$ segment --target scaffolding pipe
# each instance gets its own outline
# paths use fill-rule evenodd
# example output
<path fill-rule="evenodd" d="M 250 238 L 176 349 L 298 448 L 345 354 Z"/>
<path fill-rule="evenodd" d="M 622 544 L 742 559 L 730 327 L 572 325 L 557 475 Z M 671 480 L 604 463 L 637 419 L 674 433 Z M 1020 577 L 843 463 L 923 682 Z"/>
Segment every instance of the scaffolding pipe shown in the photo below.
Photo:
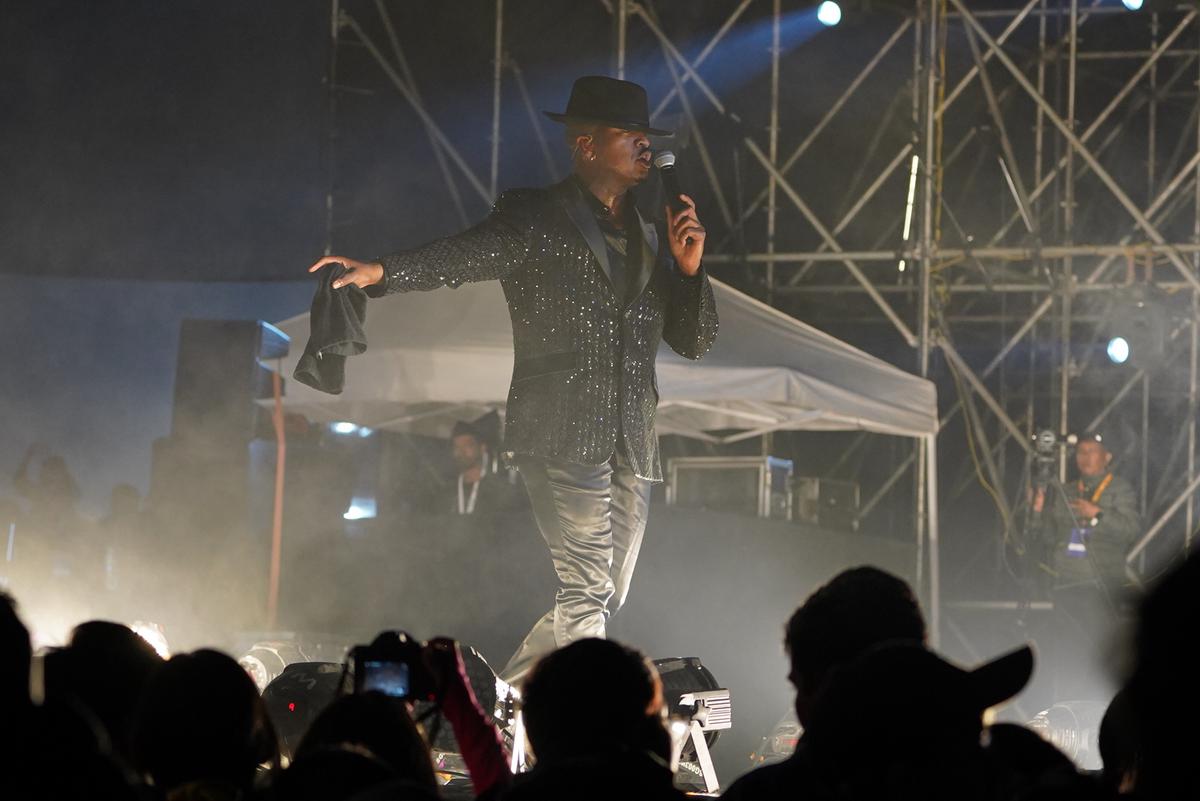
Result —
<path fill-rule="evenodd" d="M 1168 52 L 1170 47 L 1192 21 L 1196 15 L 1192 13 L 1185 16 L 1171 33 L 1150 55 L 1146 63 L 1142 64 L 1112 97 L 1078 138 L 1085 144 L 1098 132 L 1100 128 L 1116 110 L 1128 95 L 1136 89 L 1142 79 L 1158 60 Z M 1060 171 L 1070 160 L 1071 151 L 1068 147 L 1068 152 L 1058 160 L 1053 168 L 1036 185 L 1030 196 L 1032 200 L 1037 200 L 1051 184 Z M 1008 220 L 990 240 L 991 245 L 1000 240 L 1017 219 L 1017 215 L 1011 215 Z M 1038 113 L 1037 124 L 1041 126 L 1044 112 L 1043 106 L 1039 104 L 1037 108 Z M 1044 97 L 1044 85 L 1040 84 L 1036 91 L 1039 97 Z M 1072 114 L 1072 130 L 1074 123 Z M 1113 137 L 1118 133 L 1114 130 Z M 1111 137 L 1105 144 L 1112 141 Z"/>
<path fill-rule="evenodd" d="M 788 197 L 833 251 L 840 252 L 840 246 L 786 179 L 782 177 L 753 140 L 747 137 L 744 141 L 750 151 L 771 174 Z M 902 335 L 910 346 L 916 346 L 917 342 L 916 338 L 854 261 L 843 257 L 841 261 L 872 298 Z"/>
<path fill-rule="evenodd" d="M 928 494 L 929 584 L 930 588 L 930 645 L 935 648 L 939 645 L 941 609 L 940 594 L 940 533 L 938 507 L 938 471 L 936 434 L 930 434 L 922 439 L 922 449 L 927 455 L 926 461 Z"/>
<path fill-rule="evenodd" d="M 1189 482 L 1195 479 L 1197 475 L 1196 451 L 1197 441 L 1197 414 L 1200 410 L 1198 406 L 1198 351 L 1200 351 L 1200 292 L 1194 290 L 1192 294 L 1192 311 L 1188 417 L 1188 478 Z M 1184 536 L 1185 548 L 1190 551 L 1195 525 L 1195 515 L 1196 501 L 1194 494 L 1189 494 L 1185 516 L 1185 532 Z M 1193 239 L 1200 244 L 1200 160 L 1197 160 L 1194 200 Z M 1200 114 L 1196 115 L 1196 152 L 1200 156 Z M 1193 256 L 1194 269 L 1200 276 L 1200 252 Z M 1200 86 L 1200 74 L 1196 80 Z M 1200 108 L 1200 96 L 1196 102 Z"/>
<path fill-rule="evenodd" d="M 413 95 L 394 68 L 389 64 L 373 40 L 369 37 L 353 17 L 343 14 L 343 19 L 346 25 L 351 28 L 393 84 L 436 138 L 451 159 L 464 175 L 483 201 L 489 205 L 492 201 L 493 197 L 439 127 L 423 106 Z"/>
<path fill-rule="evenodd" d="M 617 0 L 615 21 L 616 31 L 616 78 L 625 80 L 627 37 L 628 5 L 628 0 Z"/>
<path fill-rule="evenodd" d="M 716 46 L 753 0 L 742 0 L 739 4 L 702 50 L 691 64 L 693 70 L 701 65 Z M 672 88 L 657 105 L 651 115 L 653 121 L 667 106 L 679 90 Z M 681 83 L 685 84 L 690 78 L 690 73 L 685 73 L 681 78 Z"/>
<path fill-rule="evenodd" d="M 682 108 L 696 143 L 698 153 L 725 225 L 732 230 L 734 224 L 732 215 L 701 129 L 693 112 L 691 103 L 683 86 L 678 70 L 666 50 L 665 46 L 660 45 L 664 57 L 664 61 L 671 75 Z"/>
<path fill-rule="evenodd" d="M 1200 475 L 1194 477 L 1129 552 L 1126 556 L 1127 572 L 1136 578 L 1136 574 L 1132 573 L 1131 568 L 1133 561 L 1138 558 L 1148 545 L 1159 533 L 1170 519 L 1188 499 L 1192 497 L 1200 488 Z"/>
<path fill-rule="evenodd" d="M 779 117 L 779 80 L 781 0 L 773 0 L 771 59 L 770 103 L 768 138 L 768 152 L 769 166 L 766 247 L 767 253 L 774 253 L 777 209 L 777 180 Z M 773 262 L 768 262 L 766 276 L 767 297 L 768 303 L 772 302 L 775 285 L 774 277 L 775 269 Z"/>
<path fill-rule="evenodd" d="M 376 7 L 403 78 L 418 103 L 424 102 L 387 10 L 383 0 L 376 0 Z M 464 227 L 470 223 L 458 189 L 438 140 L 429 126 L 422 124 L 433 151 L 436 161 L 461 222 Z"/>
<path fill-rule="evenodd" d="M 339 52 L 341 23 L 340 0 L 331 0 L 330 39 L 326 92 L 326 154 L 325 237 L 324 256 L 333 255 L 334 204 L 334 194 L 336 179 L 337 99 L 337 57 Z"/>
<path fill-rule="evenodd" d="M 997 57 L 1031 98 L 1046 110 L 1046 116 L 1062 133 L 1071 147 L 1091 168 L 1093 172 L 1144 231 L 1151 240 L 1160 245 L 1166 245 L 1166 240 L 1158 230 L 1142 213 L 1135 204 L 1072 131 L 1071 127 L 1050 107 L 1045 99 L 1039 95 L 1010 57 L 1005 53 L 971 13 L 966 10 L 962 0 L 950 0 L 959 10 L 963 18 L 989 47 L 996 52 Z M 1182 259 L 1177 249 L 1168 247 L 1165 255 L 1185 279 L 1190 281 L 1196 289 L 1200 291 L 1200 280 Z"/>
<path fill-rule="evenodd" d="M 495 22 L 493 76 L 493 113 L 491 139 L 491 155 L 490 194 L 492 199 L 497 196 L 498 190 L 501 120 L 501 97 L 503 66 L 503 0 L 496 0 L 495 9 Z"/>
<path fill-rule="evenodd" d="M 553 157 L 541 123 L 541 116 L 537 112 L 528 91 L 521 68 L 515 60 L 510 57 L 505 60 L 512 73 L 520 96 L 541 151 L 549 180 L 554 181 L 558 178 Z"/>
<path fill-rule="evenodd" d="M 1089 244 L 1035 247 L 1013 246 L 970 248 L 938 248 L 938 256 L 947 261 L 968 258 L 986 259 L 993 258 L 1013 261 L 1058 260 L 1073 256 L 1103 256 L 1107 257 L 1165 255 L 1172 252 L 1189 253 L 1200 252 L 1200 243 L 1164 243 L 1130 245 L 1121 243 L 1107 244 Z M 705 261 L 714 263 L 769 262 L 802 262 L 808 260 L 822 262 L 840 262 L 848 259 L 860 262 L 893 262 L 898 258 L 919 258 L 920 250 L 894 250 L 851 251 L 847 250 L 823 251 L 794 251 L 773 253 L 725 254 L 705 255 Z M 1185 285 L 1192 286 L 1191 281 L 1185 281 Z"/>

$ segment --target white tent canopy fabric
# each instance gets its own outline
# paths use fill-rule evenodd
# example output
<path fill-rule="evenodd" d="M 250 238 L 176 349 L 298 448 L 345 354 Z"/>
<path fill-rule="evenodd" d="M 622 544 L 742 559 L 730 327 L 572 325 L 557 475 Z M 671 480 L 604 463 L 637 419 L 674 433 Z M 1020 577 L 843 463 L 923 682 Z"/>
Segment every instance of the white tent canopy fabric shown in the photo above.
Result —
<path fill-rule="evenodd" d="M 905 372 L 790 317 L 718 281 L 713 282 L 721 328 L 712 351 L 695 363 L 676 355 L 664 345 L 657 360 L 661 403 L 657 419 L 657 431 L 714 440 L 719 430 L 726 440 L 781 430 L 859 430 L 913 437 L 927 436 L 937 431 L 936 391 L 933 383 Z M 347 421 L 372 428 L 447 435 L 454 422 L 504 406 L 513 364 L 511 326 L 499 283 L 487 282 L 427 293 L 398 294 L 368 303 L 366 353 L 347 359 L 344 393 L 334 397 L 290 380 L 284 406 L 318 421 Z M 283 376 L 290 376 L 309 336 L 309 316 L 306 312 L 278 325 L 292 340 L 292 351 L 283 363 Z"/>

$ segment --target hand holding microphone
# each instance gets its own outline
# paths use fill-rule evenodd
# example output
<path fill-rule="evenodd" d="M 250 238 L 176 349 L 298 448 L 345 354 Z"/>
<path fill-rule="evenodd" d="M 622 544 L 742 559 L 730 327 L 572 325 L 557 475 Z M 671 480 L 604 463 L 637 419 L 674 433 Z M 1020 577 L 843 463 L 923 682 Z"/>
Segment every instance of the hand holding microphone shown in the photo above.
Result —
<path fill-rule="evenodd" d="M 688 275 L 695 275 L 699 269 L 703 252 L 703 245 L 706 233 L 698 218 L 694 201 L 686 195 L 682 194 L 674 167 L 676 157 L 669 151 L 662 151 L 653 161 L 658 169 L 668 204 L 666 210 L 669 247 L 681 271 Z"/>
<path fill-rule="evenodd" d="M 685 210 L 687 206 L 680 198 L 682 193 L 675 168 L 676 156 L 670 151 L 662 151 L 653 159 L 654 166 L 658 169 L 666 200 L 669 206 L 677 212 Z"/>

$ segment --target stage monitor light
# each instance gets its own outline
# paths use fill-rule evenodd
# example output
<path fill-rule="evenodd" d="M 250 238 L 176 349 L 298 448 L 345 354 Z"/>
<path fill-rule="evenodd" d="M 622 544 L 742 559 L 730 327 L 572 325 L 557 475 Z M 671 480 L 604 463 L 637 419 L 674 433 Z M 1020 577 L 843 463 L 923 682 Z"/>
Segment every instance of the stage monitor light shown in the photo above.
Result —
<path fill-rule="evenodd" d="M 672 721 L 683 724 L 682 728 L 673 725 L 673 746 L 672 765 L 678 767 L 676 786 L 691 784 L 706 793 L 714 793 L 718 788 L 716 773 L 709 750 L 715 744 L 720 732 L 732 728 L 732 706 L 729 690 L 721 687 L 711 672 L 695 657 L 654 659 L 654 665 L 660 676 L 665 706 Z"/>
<path fill-rule="evenodd" d="M 1128 341 L 1123 337 L 1119 336 L 1115 336 L 1107 344 L 1106 352 L 1110 360 L 1116 364 L 1124 364 L 1128 359 L 1130 355 L 1130 347 Z"/>
<path fill-rule="evenodd" d="M 1026 726 L 1054 745 L 1082 770 L 1099 770 L 1102 766 L 1099 747 L 1099 736 L 1100 724 L 1107 706 L 1105 702 L 1082 700 L 1057 702 L 1049 708 L 1038 713 Z"/>
<path fill-rule="evenodd" d="M 1143 6 L 1143 0 L 1122 0 L 1122 4 L 1130 11 L 1139 11 Z"/>
<path fill-rule="evenodd" d="M 818 6 L 817 13 L 817 18 L 820 23 L 828 27 L 836 26 L 841 20 L 842 16 L 842 12 L 839 4 L 830 0 L 826 0 Z"/>
<path fill-rule="evenodd" d="M 262 698 L 280 742 L 281 755 L 290 761 L 297 746 L 315 719 L 339 694 L 343 670 L 342 664 L 331 662 L 295 662 L 285 666 L 262 690 Z M 239 661 L 245 668 L 247 656 Z"/>

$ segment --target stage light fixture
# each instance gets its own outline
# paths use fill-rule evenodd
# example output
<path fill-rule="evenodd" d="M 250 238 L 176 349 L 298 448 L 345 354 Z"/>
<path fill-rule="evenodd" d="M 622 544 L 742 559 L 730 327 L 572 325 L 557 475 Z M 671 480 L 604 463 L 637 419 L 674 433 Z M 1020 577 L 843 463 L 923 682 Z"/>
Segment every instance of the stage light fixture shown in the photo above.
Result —
<path fill-rule="evenodd" d="M 1140 283 L 1124 287 L 1115 294 L 1111 308 L 1107 315 L 1103 333 L 1109 338 L 1104 349 L 1111 362 L 1118 365 L 1129 363 L 1143 369 L 1156 369 L 1166 361 L 1168 332 L 1174 315 L 1169 297 L 1152 284 Z"/>
<path fill-rule="evenodd" d="M 334 433 L 346 435 L 353 434 L 358 430 L 358 426 L 352 422 L 340 421 L 331 424 L 330 428 Z"/>
<path fill-rule="evenodd" d="M 842 12 L 838 3 L 831 0 L 826 0 L 818 6 L 817 13 L 817 18 L 820 23 L 828 27 L 836 26 L 841 20 L 842 16 Z"/>
<path fill-rule="evenodd" d="M 338 696 L 343 671 L 342 664 L 330 662 L 296 662 L 288 665 L 262 689 L 262 698 L 280 741 L 281 755 L 290 761 L 297 746 L 315 719 Z M 247 656 L 238 662 L 248 669 Z"/>
<path fill-rule="evenodd" d="M 1122 4 L 1130 11 L 1139 11 L 1143 6 L 1143 0 L 1122 0 Z"/>
<path fill-rule="evenodd" d="M 1082 700 L 1075 700 L 1056 703 L 1049 708 L 1038 713 L 1026 726 L 1057 747 L 1082 770 L 1099 770 L 1102 766 L 1099 749 L 1099 729 L 1107 704 L 1101 702 Z"/>
<path fill-rule="evenodd" d="M 674 749 L 672 764 L 678 766 L 677 784 L 691 777 L 696 788 L 710 794 L 716 792 L 719 786 L 709 749 L 715 744 L 721 731 L 732 728 L 732 706 L 729 690 L 721 687 L 711 672 L 695 657 L 658 659 L 653 661 L 662 682 L 663 695 L 668 714 L 671 718 Z"/>
<path fill-rule="evenodd" d="M 1130 355 L 1130 347 L 1128 342 L 1124 337 L 1118 336 L 1114 336 L 1107 344 L 1106 352 L 1110 360 L 1115 364 L 1124 364 L 1128 359 Z"/>

